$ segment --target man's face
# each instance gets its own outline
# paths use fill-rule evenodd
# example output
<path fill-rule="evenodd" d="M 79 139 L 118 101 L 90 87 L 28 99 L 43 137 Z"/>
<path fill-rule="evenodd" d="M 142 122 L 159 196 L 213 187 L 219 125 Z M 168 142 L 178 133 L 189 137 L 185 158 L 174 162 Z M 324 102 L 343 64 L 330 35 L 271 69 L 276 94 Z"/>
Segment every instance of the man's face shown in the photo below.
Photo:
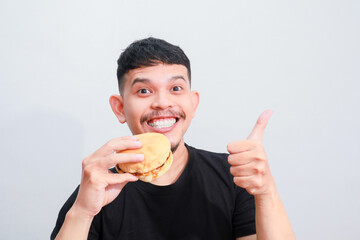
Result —
<path fill-rule="evenodd" d="M 119 98 L 122 104 L 118 118 L 122 122 L 126 122 L 133 134 L 137 134 L 151 132 L 157 132 L 166 135 L 170 141 L 173 151 L 183 141 L 183 137 L 191 121 L 195 114 L 199 99 L 198 93 L 191 91 L 186 67 L 182 65 L 157 64 L 158 65 L 130 70 L 125 76 L 125 81 L 123 93 Z"/>

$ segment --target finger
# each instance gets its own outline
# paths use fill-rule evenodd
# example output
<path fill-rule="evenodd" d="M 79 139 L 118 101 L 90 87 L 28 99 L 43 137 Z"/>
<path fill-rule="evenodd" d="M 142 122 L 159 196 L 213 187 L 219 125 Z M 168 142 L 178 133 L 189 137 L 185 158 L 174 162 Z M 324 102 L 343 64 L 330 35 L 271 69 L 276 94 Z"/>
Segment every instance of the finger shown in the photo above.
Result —
<path fill-rule="evenodd" d="M 107 173 L 109 174 L 104 174 L 104 180 L 110 185 L 116 184 L 120 184 L 129 182 L 133 182 L 138 180 L 138 178 L 133 175 L 128 173 L 119 174 Z"/>
<path fill-rule="evenodd" d="M 241 187 L 245 189 L 249 187 L 249 185 L 250 187 L 254 178 L 253 176 L 245 176 L 243 177 L 234 177 L 233 180 L 236 185 Z"/>
<path fill-rule="evenodd" d="M 110 154 L 128 149 L 136 149 L 141 148 L 142 144 L 138 140 L 136 137 L 132 136 L 133 137 L 124 137 L 113 139 L 109 141 L 94 153 L 96 155 L 100 155 L 102 156 Z"/>
<path fill-rule="evenodd" d="M 247 151 L 245 152 L 230 154 L 228 157 L 228 163 L 233 166 L 238 166 L 248 164 L 251 162 L 257 161 L 260 159 L 264 158 L 263 154 L 261 152 Z"/>
<path fill-rule="evenodd" d="M 126 163 L 136 163 L 140 162 L 144 160 L 144 154 L 124 153 L 113 153 L 101 159 L 99 162 L 103 168 L 109 169 L 117 164 Z"/>
<path fill-rule="evenodd" d="M 264 182 L 262 179 L 255 176 L 246 176 L 244 177 L 234 177 L 234 179 L 233 180 L 236 185 L 246 189 L 247 192 L 253 195 L 256 195 L 260 193 L 260 192 L 264 192 Z"/>
<path fill-rule="evenodd" d="M 240 165 L 230 167 L 230 173 L 235 177 L 240 177 L 251 176 L 257 174 L 258 170 L 258 168 L 254 166 L 256 164 L 252 162 L 251 163 L 243 165 L 238 166 Z"/>
<path fill-rule="evenodd" d="M 263 134 L 266 126 L 269 120 L 273 113 L 273 111 L 271 110 L 266 110 L 260 115 L 253 129 L 247 139 L 253 140 L 262 141 Z"/>
<path fill-rule="evenodd" d="M 240 153 L 230 154 L 228 157 L 228 163 L 232 166 L 238 166 L 242 165 L 247 164 L 250 162 L 251 162 L 251 158 L 245 154 L 247 152 L 244 152 Z"/>
<path fill-rule="evenodd" d="M 231 142 L 227 145 L 227 149 L 230 154 L 246 152 L 247 151 L 249 151 L 255 148 L 258 143 L 257 141 L 249 140 L 238 140 L 240 141 L 235 141 Z"/>
<path fill-rule="evenodd" d="M 138 179 L 134 176 L 130 174 L 113 174 L 108 177 L 109 184 L 108 184 L 105 189 L 106 191 L 105 199 L 104 200 L 104 205 L 106 205 L 111 202 L 116 198 L 127 183 L 137 181 Z"/>

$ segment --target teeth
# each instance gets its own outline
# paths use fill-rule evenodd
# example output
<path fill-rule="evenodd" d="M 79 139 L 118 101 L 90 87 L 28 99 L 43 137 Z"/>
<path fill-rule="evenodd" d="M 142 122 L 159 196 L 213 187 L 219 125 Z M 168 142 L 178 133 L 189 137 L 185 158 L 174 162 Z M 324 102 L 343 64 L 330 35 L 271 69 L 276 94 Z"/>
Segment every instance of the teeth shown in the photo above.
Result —
<path fill-rule="evenodd" d="M 166 128 L 171 127 L 174 123 L 175 125 L 176 120 L 174 119 L 165 119 L 163 120 L 156 120 L 152 122 L 147 123 L 152 127 L 157 128 Z"/>

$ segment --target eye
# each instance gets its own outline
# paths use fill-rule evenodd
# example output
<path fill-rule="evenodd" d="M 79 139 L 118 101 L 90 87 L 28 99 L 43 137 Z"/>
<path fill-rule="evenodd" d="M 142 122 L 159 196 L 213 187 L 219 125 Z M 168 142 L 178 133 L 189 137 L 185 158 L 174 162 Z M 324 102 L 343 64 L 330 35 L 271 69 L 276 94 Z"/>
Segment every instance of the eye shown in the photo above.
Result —
<path fill-rule="evenodd" d="M 182 87 L 178 86 L 176 86 L 172 88 L 171 91 L 181 91 L 182 89 Z"/>
<path fill-rule="evenodd" d="M 137 92 L 137 93 L 142 94 L 148 94 L 151 92 L 147 89 L 139 89 Z"/>

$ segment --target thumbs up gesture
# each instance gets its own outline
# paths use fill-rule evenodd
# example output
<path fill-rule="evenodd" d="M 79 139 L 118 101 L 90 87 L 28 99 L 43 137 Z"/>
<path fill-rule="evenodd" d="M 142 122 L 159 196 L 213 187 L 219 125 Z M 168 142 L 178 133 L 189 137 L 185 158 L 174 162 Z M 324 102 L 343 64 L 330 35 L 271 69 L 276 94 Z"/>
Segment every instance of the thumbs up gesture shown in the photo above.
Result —
<path fill-rule="evenodd" d="M 249 136 L 246 140 L 235 141 L 228 144 L 227 149 L 230 154 L 228 157 L 228 161 L 231 166 L 230 171 L 234 178 L 234 183 L 239 186 L 247 190 L 248 192 L 256 197 L 258 196 L 272 194 L 275 190 L 275 183 L 270 171 L 270 169 L 265 152 L 262 142 L 262 139 L 265 128 L 273 112 L 270 110 L 266 110 L 261 114 Z"/>

